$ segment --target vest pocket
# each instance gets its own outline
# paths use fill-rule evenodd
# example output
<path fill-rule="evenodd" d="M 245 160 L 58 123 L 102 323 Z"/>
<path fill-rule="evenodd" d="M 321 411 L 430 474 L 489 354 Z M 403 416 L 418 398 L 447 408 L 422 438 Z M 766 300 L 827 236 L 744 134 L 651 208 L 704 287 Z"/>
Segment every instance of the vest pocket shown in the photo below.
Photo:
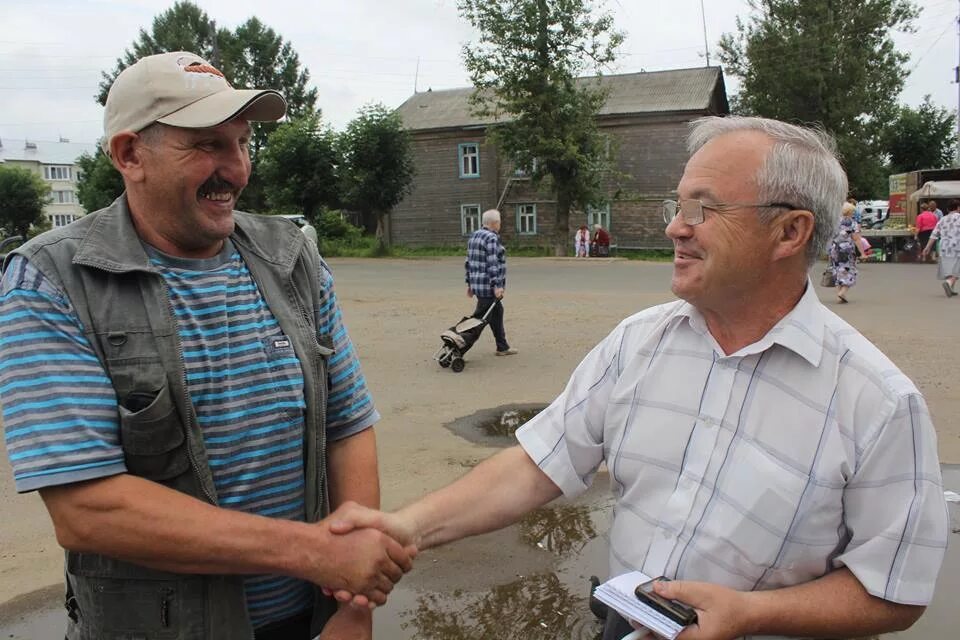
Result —
<path fill-rule="evenodd" d="M 126 465 L 130 473 L 150 480 L 168 480 L 187 471 L 189 463 L 185 434 L 168 386 L 163 386 L 158 392 L 132 392 L 120 401 L 121 443 L 124 452 Z"/>

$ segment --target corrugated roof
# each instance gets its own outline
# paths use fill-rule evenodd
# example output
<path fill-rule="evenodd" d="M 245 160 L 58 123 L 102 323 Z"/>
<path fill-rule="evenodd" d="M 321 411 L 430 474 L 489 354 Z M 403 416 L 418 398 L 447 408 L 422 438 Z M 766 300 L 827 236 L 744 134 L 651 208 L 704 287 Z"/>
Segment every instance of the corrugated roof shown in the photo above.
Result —
<path fill-rule="evenodd" d="M 699 68 L 602 76 L 599 83 L 610 91 L 607 100 L 599 115 L 641 114 L 683 111 L 707 111 L 719 83 L 725 97 L 722 72 L 719 67 L 703 67 Z M 471 114 L 468 99 L 475 89 L 469 87 L 448 90 L 428 91 L 414 94 L 397 109 L 406 127 L 412 130 L 438 129 L 456 127 L 482 126 L 493 122 L 493 118 L 479 118 Z M 580 78 L 581 83 L 596 82 L 596 77 Z"/>
<path fill-rule="evenodd" d="M 83 143 L 61 142 L 36 142 L 20 139 L 0 138 L 0 161 L 18 161 L 37 162 L 41 164 L 58 165 L 73 165 L 84 152 L 94 156 L 96 145 Z"/>

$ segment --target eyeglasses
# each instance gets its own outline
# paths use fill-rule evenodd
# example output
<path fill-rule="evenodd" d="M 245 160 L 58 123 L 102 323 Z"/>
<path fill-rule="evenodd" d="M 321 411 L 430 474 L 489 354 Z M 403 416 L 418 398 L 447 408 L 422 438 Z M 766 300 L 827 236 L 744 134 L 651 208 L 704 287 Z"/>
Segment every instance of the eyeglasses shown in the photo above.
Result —
<path fill-rule="evenodd" d="M 687 225 L 694 226 L 704 222 L 704 210 L 708 209 L 720 212 L 735 210 L 741 208 L 778 208 L 794 210 L 798 208 L 790 203 L 777 202 L 762 204 L 728 203 L 718 203 L 704 204 L 700 199 L 683 199 L 678 201 L 670 200 L 664 200 L 662 204 L 662 213 L 664 222 L 669 224 L 679 213 Z"/>

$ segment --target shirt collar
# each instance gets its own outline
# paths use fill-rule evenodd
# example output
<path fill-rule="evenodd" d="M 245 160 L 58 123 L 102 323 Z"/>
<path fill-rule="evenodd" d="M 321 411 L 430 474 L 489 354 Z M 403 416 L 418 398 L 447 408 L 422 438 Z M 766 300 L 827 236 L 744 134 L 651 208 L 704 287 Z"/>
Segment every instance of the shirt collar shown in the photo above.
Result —
<path fill-rule="evenodd" d="M 815 367 L 819 365 L 823 350 L 823 339 L 826 323 L 824 315 L 826 310 L 818 298 L 812 283 L 808 277 L 805 291 L 793 309 L 789 312 L 761 338 L 757 341 L 740 349 L 728 357 L 741 357 L 766 351 L 775 344 L 781 345 L 802 357 Z M 684 302 L 677 311 L 677 315 L 686 317 L 691 328 L 702 335 L 707 336 L 716 344 L 715 340 L 709 333 L 704 317 L 693 305 Z"/>

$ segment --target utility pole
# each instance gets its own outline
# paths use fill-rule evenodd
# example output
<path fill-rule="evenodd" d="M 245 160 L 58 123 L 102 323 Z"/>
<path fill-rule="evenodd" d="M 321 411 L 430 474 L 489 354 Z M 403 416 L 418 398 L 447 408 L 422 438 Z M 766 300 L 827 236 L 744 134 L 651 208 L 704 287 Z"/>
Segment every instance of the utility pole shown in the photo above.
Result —
<path fill-rule="evenodd" d="M 703 28 L 704 44 L 705 49 L 706 65 L 708 67 L 710 66 L 710 62 L 709 49 L 708 45 L 706 24 L 705 15 L 704 2 L 705 1 L 701 0 L 701 8 Z"/>

